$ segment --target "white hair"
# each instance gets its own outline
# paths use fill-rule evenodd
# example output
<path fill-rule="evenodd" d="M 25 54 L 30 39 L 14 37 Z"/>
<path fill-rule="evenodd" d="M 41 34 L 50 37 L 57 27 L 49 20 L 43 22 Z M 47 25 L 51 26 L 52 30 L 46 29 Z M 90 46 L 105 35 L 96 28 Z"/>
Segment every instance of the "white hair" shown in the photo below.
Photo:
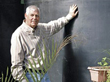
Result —
<path fill-rule="evenodd" d="M 39 14 L 40 13 L 40 9 L 36 6 L 35 5 L 31 5 L 27 7 L 26 10 L 26 14 L 28 15 L 31 9 L 38 10 Z"/>

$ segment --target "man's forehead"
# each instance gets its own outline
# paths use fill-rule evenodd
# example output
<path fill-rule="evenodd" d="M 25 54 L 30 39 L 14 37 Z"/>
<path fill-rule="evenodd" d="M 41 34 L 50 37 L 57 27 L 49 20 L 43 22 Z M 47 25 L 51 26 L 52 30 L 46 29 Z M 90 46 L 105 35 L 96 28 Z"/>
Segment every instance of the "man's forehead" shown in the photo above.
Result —
<path fill-rule="evenodd" d="M 30 11 L 35 12 L 39 12 L 38 9 L 32 9 L 34 8 L 30 9 Z"/>
<path fill-rule="evenodd" d="M 30 12 L 28 13 L 33 14 L 34 13 L 39 14 L 39 11 L 36 9 L 30 9 Z"/>

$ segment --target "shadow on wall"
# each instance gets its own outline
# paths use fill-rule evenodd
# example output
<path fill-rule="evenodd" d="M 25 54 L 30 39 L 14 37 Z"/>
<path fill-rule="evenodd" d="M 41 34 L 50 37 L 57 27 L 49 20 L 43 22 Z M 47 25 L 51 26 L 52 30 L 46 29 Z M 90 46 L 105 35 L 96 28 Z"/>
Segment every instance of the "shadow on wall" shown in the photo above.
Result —
<path fill-rule="evenodd" d="M 77 70 L 72 69 L 76 66 L 73 66 L 75 62 L 76 64 L 77 60 L 74 56 L 74 50 L 72 48 L 72 43 L 71 43 L 69 44 L 65 47 L 65 56 L 63 57 L 65 57 L 63 61 L 63 72 L 62 76 L 63 74 L 62 78 L 62 82 L 76 82 L 75 75 L 75 73 Z M 72 35 L 72 30 L 74 26 L 73 27 L 76 17 L 77 19 L 78 15 L 73 19 L 65 26 L 64 37 L 67 37 L 68 35 Z"/>

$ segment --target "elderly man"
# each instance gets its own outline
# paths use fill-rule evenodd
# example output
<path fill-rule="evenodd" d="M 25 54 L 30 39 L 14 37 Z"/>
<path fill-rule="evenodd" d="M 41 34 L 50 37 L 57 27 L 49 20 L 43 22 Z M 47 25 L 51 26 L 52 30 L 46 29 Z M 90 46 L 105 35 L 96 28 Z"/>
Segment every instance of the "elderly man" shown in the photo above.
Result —
<path fill-rule="evenodd" d="M 44 53 L 43 42 L 43 40 L 47 40 L 46 39 L 60 30 L 73 18 L 78 14 L 77 7 L 78 9 L 77 5 L 72 5 L 69 10 L 69 14 L 68 12 L 67 16 L 59 18 L 59 19 L 52 21 L 51 21 L 48 23 L 39 23 L 40 16 L 39 13 L 40 12 L 39 8 L 34 5 L 33 5 L 26 7 L 25 19 L 24 19 L 22 24 L 18 27 L 12 35 L 11 40 L 11 59 L 12 67 L 11 65 L 12 73 L 13 78 L 17 80 L 22 82 L 26 82 L 26 80 L 22 75 L 24 72 L 23 66 L 24 68 L 27 64 L 27 66 L 31 71 L 31 66 L 29 64 L 28 60 L 32 61 L 32 58 L 30 57 L 32 56 L 36 64 L 36 68 L 37 66 L 38 70 L 40 70 L 38 62 L 38 58 L 40 61 L 41 65 L 43 65 L 43 63 L 41 59 L 39 47 L 38 49 L 38 43 L 40 47 L 41 48 L 43 53 Z M 50 82 L 49 78 L 47 73 L 46 73 L 43 78 L 41 82 Z M 35 82 L 32 79 L 31 74 L 30 76 L 29 72 L 26 72 L 26 76 L 29 81 L 30 82 Z M 35 72 L 37 73 L 37 77 L 40 78 L 40 77 L 39 73 Z M 42 55 L 45 57 L 45 54 Z M 37 82 L 36 78 L 35 77 L 36 82 Z M 37 56 L 36 54 L 37 52 Z M 31 52 L 31 55 L 30 54 Z"/>

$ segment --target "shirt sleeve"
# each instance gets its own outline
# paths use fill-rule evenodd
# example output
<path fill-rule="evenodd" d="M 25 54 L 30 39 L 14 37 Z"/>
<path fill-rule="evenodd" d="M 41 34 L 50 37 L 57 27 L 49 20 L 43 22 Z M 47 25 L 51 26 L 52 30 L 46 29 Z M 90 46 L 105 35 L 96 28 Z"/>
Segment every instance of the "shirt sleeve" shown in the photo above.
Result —
<path fill-rule="evenodd" d="M 69 21 L 71 18 L 70 16 L 65 16 L 67 17 L 62 17 L 56 20 L 51 21 L 46 24 L 42 24 L 44 25 L 43 31 L 45 29 L 46 33 L 45 31 L 46 34 L 51 36 L 52 35 L 56 33 L 62 29 Z M 43 32 L 43 33 L 44 33 L 45 32 Z"/>
<path fill-rule="evenodd" d="M 13 33 L 11 40 L 11 51 L 10 49 L 11 53 L 11 62 L 12 64 L 11 69 L 13 78 L 17 80 L 22 80 L 25 79 L 21 76 L 24 74 L 23 66 L 24 54 L 21 42 L 20 37 L 19 35 L 14 35 Z"/>

